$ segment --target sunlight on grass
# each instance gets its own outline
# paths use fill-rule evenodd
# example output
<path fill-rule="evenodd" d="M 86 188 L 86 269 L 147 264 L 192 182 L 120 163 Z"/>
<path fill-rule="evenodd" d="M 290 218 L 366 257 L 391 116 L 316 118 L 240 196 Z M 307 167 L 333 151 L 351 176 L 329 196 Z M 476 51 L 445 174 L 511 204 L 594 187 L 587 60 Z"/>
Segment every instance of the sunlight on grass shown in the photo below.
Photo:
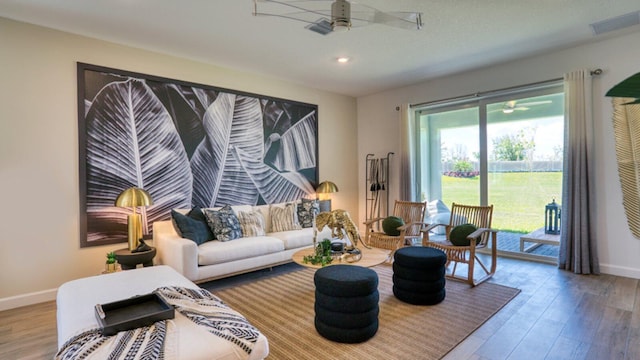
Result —
<path fill-rule="evenodd" d="M 560 204 L 561 194 L 562 172 L 514 172 L 512 173 L 488 173 L 489 187 L 489 204 L 494 204 L 493 227 L 505 231 L 528 233 L 544 226 L 545 207 L 554 198 Z M 479 177 L 468 179 L 442 176 L 442 184 L 443 200 L 449 207 L 452 202 L 475 205 L 479 203 Z"/>

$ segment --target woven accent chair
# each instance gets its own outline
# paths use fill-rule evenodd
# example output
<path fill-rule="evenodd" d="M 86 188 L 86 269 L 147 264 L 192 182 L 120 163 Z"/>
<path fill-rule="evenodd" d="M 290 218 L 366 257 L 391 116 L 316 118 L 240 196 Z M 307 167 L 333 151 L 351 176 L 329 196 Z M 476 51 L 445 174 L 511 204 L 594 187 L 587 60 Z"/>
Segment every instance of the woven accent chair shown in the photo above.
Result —
<path fill-rule="evenodd" d="M 493 205 L 487 206 L 472 206 L 453 203 L 451 209 L 450 224 L 432 224 L 426 227 L 423 231 L 423 236 L 422 245 L 439 249 L 444 251 L 447 256 L 447 261 L 446 266 L 448 267 L 451 262 L 455 262 L 451 273 L 446 277 L 467 282 L 472 286 L 475 286 L 489 279 L 496 272 L 497 246 L 496 248 L 497 230 L 491 229 L 491 225 L 493 209 Z M 472 224 L 478 228 L 466 238 L 469 239 L 469 246 L 457 246 L 452 244 L 449 240 L 449 236 L 453 227 L 468 223 Z M 491 240 L 491 263 L 489 268 L 479 259 L 476 253 L 477 249 L 486 247 Z M 445 226 L 446 230 L 445 240 L 431 240 L 429 237 L 429 231 L 438 226 Z M 460 275 L 456 275 L 456 270 L 458 263 L 464 263 L 468 265 L 468 271 L 465 277 Z M 484 272 L 479 278 L 474 278 L 474 272 L 476 268 L 476 262 Z"/>
<path fill-rule="evenodd" d="M 365 238 L 365 245 L 373 247 L 391 250 L 388 260 L 391 260 L 396 250 L 406 245 L 408 241 L 411 242 L 415 239 L 421 239 L 421 229 L 427 225 L 424 221 L 426 202 L 395 201 L 393 215 L 402 218 L 405 224 L 399 227 L 400 234 L 397 236 L 388 235 L 383 232 L 374 230 L 374 225 L 385 219 L 383 218 L 376 218 L 365 222 L 366 227 Z"/>

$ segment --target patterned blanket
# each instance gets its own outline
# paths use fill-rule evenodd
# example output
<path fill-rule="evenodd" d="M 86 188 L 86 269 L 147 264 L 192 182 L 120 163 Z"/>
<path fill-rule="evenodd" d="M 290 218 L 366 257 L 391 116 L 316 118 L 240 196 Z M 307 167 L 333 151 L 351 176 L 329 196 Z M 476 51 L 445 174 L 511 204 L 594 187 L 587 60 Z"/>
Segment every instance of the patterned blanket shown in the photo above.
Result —
<path fill-rule="evenodd" d="M 99 329 L 93 329 L 77 335 L 67 341 L 57 353 L 55 359 L 65 360 L 70 359 L 105 359 L 114 360 L 125 359 L 129 360 L 144 359 L 178 359 L 173 342 L 176 337 L 172 333 L 178 330 L 171 320 L 157 322 L 149 326 L 120 332 L 116 335 L 104 337 Z M 205 289 L 192 289 L 181 287 L 161 287 L 154 291 L 162 297 L 180 313 L 196 324 L 203 327 L 211 334 L 226 340 L 240 349 L 247 359 L 261 333 L 254 327 L 240 314 L 226 305 L 223 301 Z"/>

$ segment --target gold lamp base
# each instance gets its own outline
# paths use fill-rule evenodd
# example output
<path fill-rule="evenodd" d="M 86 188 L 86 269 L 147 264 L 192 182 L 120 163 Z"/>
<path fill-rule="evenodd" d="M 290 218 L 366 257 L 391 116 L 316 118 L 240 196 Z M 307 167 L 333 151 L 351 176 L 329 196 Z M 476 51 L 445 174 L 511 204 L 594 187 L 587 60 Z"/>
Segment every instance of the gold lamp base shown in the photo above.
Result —
<path fill-rule="evenodd" d="M 136 249 L 139 245 L 139 241 L 142 237 L 141 214 L 135 213 L 128 215 L 128 242 L 129 250 L 132 251 Z"/>

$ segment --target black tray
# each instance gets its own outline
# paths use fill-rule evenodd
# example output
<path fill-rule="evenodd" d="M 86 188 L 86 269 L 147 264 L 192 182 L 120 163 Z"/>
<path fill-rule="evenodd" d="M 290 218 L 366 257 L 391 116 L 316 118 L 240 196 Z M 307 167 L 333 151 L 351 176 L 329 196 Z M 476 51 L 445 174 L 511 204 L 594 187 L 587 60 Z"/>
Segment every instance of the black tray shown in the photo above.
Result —
<path fill-rule="evenodd" d="M 150 294 L 137 296 L 127 299 L 105 304 L 96 304 L 95 309 L 96 317 L 100 326 L 104 336 L 110 336 L 115 334 L 120 331 L 124 331 L 140 327 L 148 326 L 158 321 L 175 318 L 174 308 L 165 302 L 161 297 L 154 293 Z"/>

